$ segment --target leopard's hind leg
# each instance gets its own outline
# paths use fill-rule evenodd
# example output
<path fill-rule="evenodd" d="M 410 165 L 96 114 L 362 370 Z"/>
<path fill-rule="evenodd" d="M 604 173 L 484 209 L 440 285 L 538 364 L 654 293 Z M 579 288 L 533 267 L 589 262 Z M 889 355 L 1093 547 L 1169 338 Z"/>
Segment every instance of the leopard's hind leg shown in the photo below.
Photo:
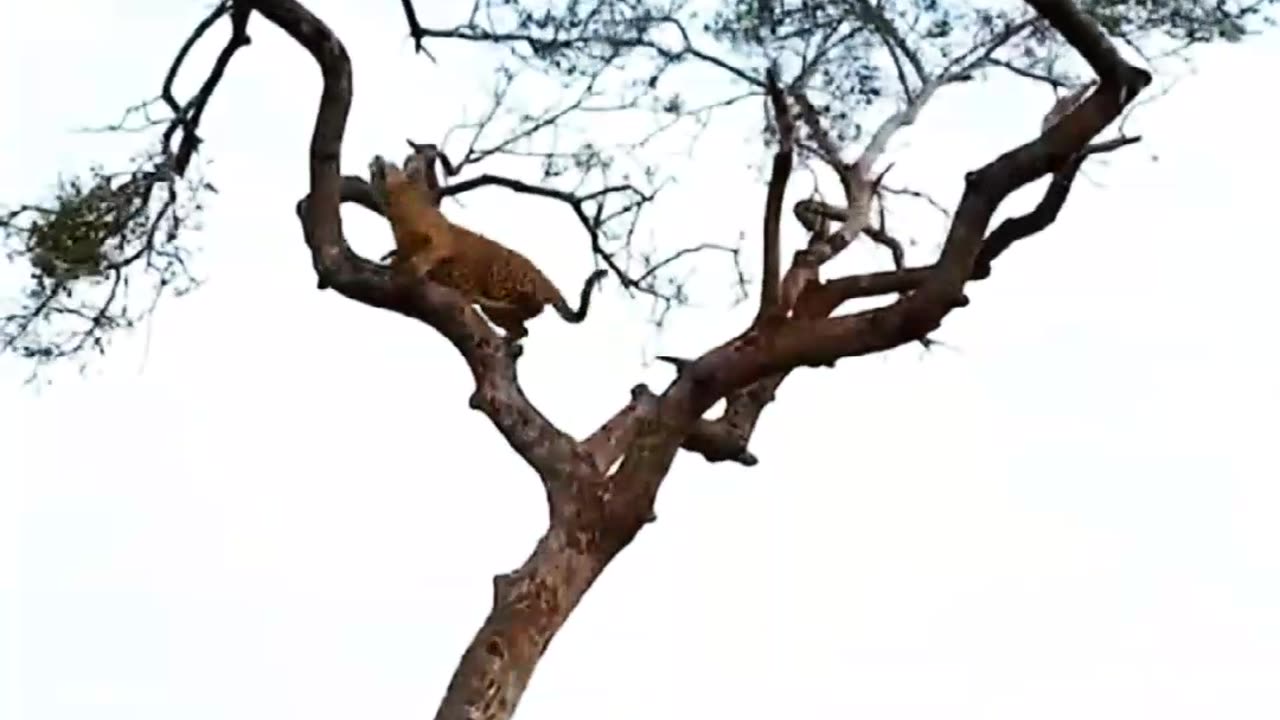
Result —
<path fill-rule="evenodd" d="M 525 325 L 526 315 L 516 305 L 504 303 L 500 304 L 487 302 L 480 304 L 481 311 L 487 318 L 504 331 L 504 341 L 512 352 L 514 357 L 519 357 L 522 351 L 520 342 L 528 333 Z"/>
<path fill-rule="evenodd" d="M 488 318 L 496 324 L 500 324 L 487 312 L 491 310 L 500 314 L 505 313 L 513 312 L 517 310 L 517 305 L 511 302 L 494 300 L 481 298 L 474 301 L 477 306 L 484 312 Z"/>

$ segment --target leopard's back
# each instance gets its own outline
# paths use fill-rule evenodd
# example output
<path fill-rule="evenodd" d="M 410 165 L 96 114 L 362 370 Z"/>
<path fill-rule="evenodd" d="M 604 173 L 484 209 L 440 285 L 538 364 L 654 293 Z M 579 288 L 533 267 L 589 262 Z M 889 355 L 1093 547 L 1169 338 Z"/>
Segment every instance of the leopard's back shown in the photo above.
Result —
<path fill-rule="evenodd" d="M 548 302 L 552 302 L 560 297 L 559 292 L 545 275 L 525 256 L 482 235 L 455 225 L 453 229 L 458 241 L 457 251 L 452 258 L 438 266 L 430 274 L 431 279 L 454 288 L 470 296 L 513 305 L 529 317 L 537 315 Z"/>

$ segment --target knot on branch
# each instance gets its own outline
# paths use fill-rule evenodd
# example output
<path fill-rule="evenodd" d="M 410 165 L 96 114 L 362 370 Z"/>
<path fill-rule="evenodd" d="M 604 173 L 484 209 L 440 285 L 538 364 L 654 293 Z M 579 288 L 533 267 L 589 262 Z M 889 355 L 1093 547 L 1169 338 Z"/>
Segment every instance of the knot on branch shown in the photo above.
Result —
<path fill-rule="evenodd" d="M 654 358 L 665 363 L 672 365 L 678 377 L 684 373 L 693 362 L 691 359 L 667 355 L 659 355 Z"/>

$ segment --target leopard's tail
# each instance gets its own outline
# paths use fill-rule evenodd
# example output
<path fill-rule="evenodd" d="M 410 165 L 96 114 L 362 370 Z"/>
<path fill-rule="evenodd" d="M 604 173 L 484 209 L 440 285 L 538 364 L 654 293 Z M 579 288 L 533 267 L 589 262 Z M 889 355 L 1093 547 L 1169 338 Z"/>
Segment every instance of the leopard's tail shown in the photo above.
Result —
<path fill-rule="evenodd" d="M 556 297 L 550 303 L 555 310 L 567 323 L 580 323 L 585 319 L 589 308 L 592 292 L 602 279 L 607 275 L 607 271 L 603 269 L 597 269 L 585 281 L 581 290 L 578 310 L 573 310 L 561 295 Z"/>

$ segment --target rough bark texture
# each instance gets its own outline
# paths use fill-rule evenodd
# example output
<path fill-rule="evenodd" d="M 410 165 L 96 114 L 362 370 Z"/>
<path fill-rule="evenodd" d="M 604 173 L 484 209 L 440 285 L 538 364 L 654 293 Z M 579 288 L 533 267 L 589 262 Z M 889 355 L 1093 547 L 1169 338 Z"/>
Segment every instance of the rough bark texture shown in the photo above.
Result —
<path fill-rule="evenodd" d="M 239 0 L 280 28 L 313 56 L 324 79 L 310 150 L 310 191 L 296 206 L 320 285 L 358 302 L 417 318 L 445 336 L 467 362 L 477 386 L 471 404 L 489 418 L 510 446 L 536 470 L 546 489 L 550 510 L 549 528 L 520 569 L 494 577 L 494 607 L 465 652 L 436 715 L 438 720 L 510 718 L 549 642 L 605 567 L 653 517 L 653 501 L 674 457 L 682 447 L 713 461 L 757 462 L 747 448 L 757 420 L 788 373 L 800 366 L 830 366 L 840 359 L 877 352 L 925 338 L 955 308 L 965 305 L 965 283 L 988 276 L 992 261 L 1014 242 L 1047 226 L 1057 214 L 1082 159 L 1110 147 L 1088 145 L 1152 79 L 1148 73 L 1125 62 L 1099 28 L 1069 0 L 1027 0 L 1090 63 L 1100 82 L 1087 98 L 1038 137 L 966 175 L 964 191 L 938 262 L 930 266 L 818 281 L 818 268 L 865 232 L 887 244 L 892 240 L 870 224 L 871 200 L 878 181 L 871 173 L 893 132 L 912 122 L 933 91 L 955 78 L 935 77 L 874 135 L 861 157 L 849 164 L 826 142 L 824 159 L 840 177 L 846 193 L 845 208 L 796 207 L 797 214 L 814 235 L 778 278 L 778 208 L 791 163 L 787 129 L 794 117 L 820 131 L 820 121 L 803 95 L 770 82 L 770 95 L 784 138 L 775 161 L 763 238 L 769 263 L 761 311 L 750 328 L 697 358 L 677 362 L 678 378 L 660 395 L 638 385 L 626 405 L 590 437 L 578 442 L 558 429 L 531 404 L 519 386 L 515 360 L 489 326 L 451 290 L 425 282 L 412 286 L 394 283 L 386 268 L 355 255 L 343 237 L 339 206 L 345 200 L 379 211 L 365 180 L 340 175 L 339 156 L 352 95 L 352 67 L 344 47 L 332 31 L 295 0 Z M 1056 176 L 1039 208 L 986 233 L 995 208 L 1011 192 L 1051 172 Z M 830 316 L 846 299 L 899 292 L 893 304 L 861 312 Z M 702 414 L 723 397 L 728 406 L 722 417 L 709 421 Z M 827 235 L 825 213 L 842 222 L 838 231 Z"/>

